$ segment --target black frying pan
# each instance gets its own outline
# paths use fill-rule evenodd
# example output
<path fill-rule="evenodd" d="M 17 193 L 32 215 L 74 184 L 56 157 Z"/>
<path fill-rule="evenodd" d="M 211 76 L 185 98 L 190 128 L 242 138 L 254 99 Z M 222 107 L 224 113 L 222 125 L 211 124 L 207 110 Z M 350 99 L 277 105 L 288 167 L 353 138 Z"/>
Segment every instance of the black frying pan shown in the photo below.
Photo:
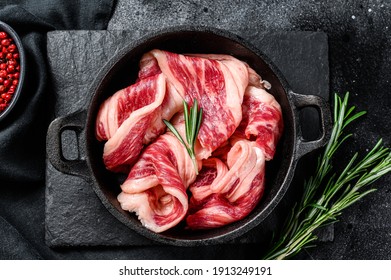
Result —
<path fill-rule="evenodd" d="M 91 99 L 86 109 L 54 120 L 49 127 L 47 137 L 47 156 L 53 166 L 61 172 L 82 177 L 92 185 L 98 197 L 113 216 L 133 230 L 150 239 L 162 243 L 183 246 L 187 246 L 213 244 L 225 242 L 241 235 L 258 225 L 266 218 L 281 200 L 290 184 L 293 177 L 298 160 L 304 155 L 322 146 L 328 141 L 331 128 L 330 110 L 327 103 L 320 97 L 312 95 L 302 95 L 293 92 L 279 71 L 267 57 L 254 47 L 236 35 L 220 30 L 202 27 L 180 27 L 157 32 L 142 39 L 131 42 L 111 59 L 107 63 L 96 78 L 90 90 Z M 209 53 L 228 54 L 246 62 L 259 74 L 273 86 L 270 92 L 280 104 L 283 112 L 284 124 L 284 133 L 279 145 L 274 159 L 266 164 L 266 189 L 262 199 L 259 204 L 248 216 L 242 220 L 220 228 L 200 231 L 193 231 L 185 230 L 182 224 L 162 233 L 155 233 L 143 227 L 134 214 L 122 210 L 117 200 L 117 196 L 120 191 L 120 177 L 106 170 L 102 162 L 103 148 L 103 143 L 98 142 L 95 137 L 95 121 L 100 104 L 107 98 L 118 90 L 127 86 L 135 81 L 138 71 L 138 63 L 142 55 L 155 48 L 166 50 L 178 53 Z M 312 141 L 304 141 L 299 122 L 299 110 L 305 107 L 315 107 L 320 115 L 322 133 L 319 139 Z M 61 139 L 61 133 L 65 130 L 72 130 L 77 132 L 78 138 L 79 160 L 66 160 L 62 154 Z"/>

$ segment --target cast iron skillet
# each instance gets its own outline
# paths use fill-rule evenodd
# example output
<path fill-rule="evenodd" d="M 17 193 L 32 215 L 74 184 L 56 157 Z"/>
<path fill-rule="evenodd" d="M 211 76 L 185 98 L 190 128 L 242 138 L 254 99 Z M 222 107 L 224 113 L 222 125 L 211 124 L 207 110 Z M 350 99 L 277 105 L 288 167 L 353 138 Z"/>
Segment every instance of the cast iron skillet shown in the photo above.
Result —
<path fill-rule="evenodd" d="M 280 201 L 290 184 L 298 161 L 303 155 L 324 145 L 328 140 L 331 127 L 330 111 L 327 104 L 322 98 L 312 95 L 302 95 L 293 92 L 281 74 L 269 59 L 252 45 L 235 35 L 222 30 L 202 27 L 179 27 L 154 33 L 142 39 L 132 42 L 109 60 L 104 68 L 100 72 L 90 90 L 91 100 L 85 109 L 64 117 L 56 118 L 49 127 L 47 137 L 47 155 L 53 166 L 61 172 L 82 177 L 92 185 L 98 197 L 113 216 L 136 232 L 156 242 L 181 246 L 187 246 L 213 244 L 225 242 L 241 235 L 258 225 L 266 218 Z M 138 63 L 142 55 L 155 48 L 166 50 L 178 53 L 207 53 L 230 54 L 246 62 L 266 80 L 270 82 L 272 86 L 271 92 L 282 107 L 285 128 L 283 136 L 279 143 L 275 158 L 266 165 L 266 190 L 260 203 L 247 217 L 240 221 L 217 229 L 198 231 L 187 231 L 181 223 L 172 229 L 162 233 L 155 233 L 142 226 L 135 215 L 122 210 L 116 198 L 120 191 L 120 179 L 114 174 L 107 171 L 102 163 L 103 145 L 95 139 L 95 121 L 100 104 L 110 95 L 134 82 L 138 71 Z M 302 136 L 299 123 L 299 109 L 309 106 L 316 108 L 320 114 L 322 133 L 319 139 L 312 141 L 305 141 Z M 79 160 L 68 160 L 63 157 L 61 143 L 61 133 L 65 130 L 72 130 L 77 132 L 79 145 Z"/>

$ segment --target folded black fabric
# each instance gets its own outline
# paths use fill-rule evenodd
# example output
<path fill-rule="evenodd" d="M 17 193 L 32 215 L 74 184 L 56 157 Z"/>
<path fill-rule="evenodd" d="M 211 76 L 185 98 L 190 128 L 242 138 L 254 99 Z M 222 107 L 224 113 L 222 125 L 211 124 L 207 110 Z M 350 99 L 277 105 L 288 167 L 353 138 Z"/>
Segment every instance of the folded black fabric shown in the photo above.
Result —
<path fill-rule="evenodd" d="M 0 177 L 2 182 L 21 183 L 42 180 L 44 175 L 45 145 L 45 135 L 49 119 L 50 107 L 50 83 L 47 71 L 46 50 L 46 33 L 51 30 L 60 29 L 105 29 L 114 6 L 113 0 L 89 1 L 20 1 L 19 5 L 4 6 L 0 11 L 0 20 L 5 22 L 12 26 L 22 38 L 23 44 L 26 50 L 27 62 L 27 77 L 21 97 L 15 109 L 0 126 Z"/>
<path fill-rule="evenodd" d="M 10 25 L 20 35 L 26 53 L 27 63 L 27 71 L 22 93 L 14 109 L 0 125 L 0 259 L 15 258 L 23 258 L 23 254 L 15 254 L 15 245 L 19 248 L 29 248 L 26 258 L 34 258 L 39 255 L 35 249 L 31 249 L 31 244 L 22 244 L 28 241 L 29 237 L 43 232 L 44 222 L 44 212 L 45 143 L 47 127 L 51 120 L 52 99 L 50 77 L 48 70 L 46 50 L 46 33 L 53 30 L 80 30 L 84 29 L 93 30 L 106 29 L 107 25 L 115 6 L 116 0 L 85 1 L 40 0 L 30 1 L 16 0 L 12 5 L 7 5 L 0 2 L 0 20 Z M 29 213 L 34 213 L 32 217 L 26 216 L 21 209 L 28 209 Z M 15 236 L 17 232 L 21 232 L 20 236 Z M 43 235 L 38 242 L 43 242 Z"/>

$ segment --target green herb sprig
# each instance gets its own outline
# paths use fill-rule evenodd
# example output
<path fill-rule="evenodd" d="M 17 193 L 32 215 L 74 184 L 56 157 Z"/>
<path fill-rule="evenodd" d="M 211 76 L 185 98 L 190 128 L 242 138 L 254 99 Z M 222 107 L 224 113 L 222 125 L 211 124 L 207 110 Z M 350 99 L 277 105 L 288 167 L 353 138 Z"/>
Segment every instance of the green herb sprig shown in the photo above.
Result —
<path fill-rule="evenodd" d="M 362 198 L 376 189 L 364 189 L 382 176 L 391 171 L 391 153 L 389 149 L 382 146 L 381 138 L 368 154 L 357 163 L 358 153 L 354 155 L 340 174 L 338 174 L 333 170 L 332 161 L 336 151 L 340 148 L 341 144 L 349 138 L 351 134 L 344 135 L 344 129 L 351 123 L 366 113 L 366 112 L 353 113 L 355 106 L 348 108 L 348 102 L 349 94 L 348 92 L 342 100 L 336 93 L 334 100 L 334 123 L 332 133 L 328 144 L 323 152 L 319 157 L 315 174 L 310 177 L 308 181 L 304 182 L 304 192 L 300 201 L 293 207 L 291 215 L 287 219 L 285 225 L 280 234 L 277 242 L 273 244 L 270 249 L 264 257 L 264 259 L 283 259 L 290 258 L 305 248 L 311 247 L 317 238 L 315 231 L 321 227 L 336 222 L 342 211 Z"/>
<path fill-rule="evenodd" d="M 196 141 L 198 135 L 202 120 L 203 110 L 201 107 L 199 110 L 197 99 L 193 99 L 193 106 L 189 108 L 188 104 L 185 100 L 183 101 L 184 111 L 185 129 L 187 144 L 183 139 L 179 133 L 173 125 L 167 120 L 163 120 L 163 121 L 169 129 L 178 139 L 182 143 L 186 149 L 193 163 L 195 170 L 196 175 L 198 175 L 198 167 L 194 150 Z"/>

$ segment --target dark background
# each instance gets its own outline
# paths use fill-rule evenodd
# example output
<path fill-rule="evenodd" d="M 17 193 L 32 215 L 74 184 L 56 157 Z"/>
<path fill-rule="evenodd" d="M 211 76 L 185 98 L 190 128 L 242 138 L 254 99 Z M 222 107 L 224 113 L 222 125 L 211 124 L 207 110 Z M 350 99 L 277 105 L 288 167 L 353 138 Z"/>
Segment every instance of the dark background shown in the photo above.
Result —
<path fill-rule="evenodd" d="M 246 258 L 256 259 L 261 257 L 252 245 L 230 245 L 193 248 L 153 247 L 126 247 L 114 248 L 100 247 L 51 249 L 45 243 L 45 139 L 47 126 L 51 119 L 50 108 L 52 97 L 50 76 L 46 54 L 46 33 L 55 30 L 131 30 L 142 35 L 145 31 L 182 24 L 206 25 L 231 30 L 240 35 L 253 36 L 266 31 L 321 31 L 327 33 L 329 40 L 330 94 L 351 92 L 351 105 L 356 105 L 359 110 L 365 110 L 369 113 L 355 124 L 351 130 L 353 137 L 338 155 L 341 164 L 356 151 L 365 153 L 382 137 L 386 146 L 390 146 L 390 126 L 389 122 L 391 53 L 391 3 L 387 1 L 330 1 L 324 2 L 295 0 L 277 1 L 178 1 L 89 1 L 83 4 L 78 1 L 0 1 L 0 19 L 10 24 L 21 34 L 27 53 L 30 73 L 24 97 L 15 110 L 0 127 L 0 259 L 161 259 L 190 258 L 201 259 Z M 388 174 L 374 184 L 378 190 L 346 210 L 332 229 L 331 239 L 321 242 L 314 248 L 305 251 L 296 258 L 306 259 L 390 259 L 391 245 L 391 215 L 390 184 L 391 178 Z"/>

